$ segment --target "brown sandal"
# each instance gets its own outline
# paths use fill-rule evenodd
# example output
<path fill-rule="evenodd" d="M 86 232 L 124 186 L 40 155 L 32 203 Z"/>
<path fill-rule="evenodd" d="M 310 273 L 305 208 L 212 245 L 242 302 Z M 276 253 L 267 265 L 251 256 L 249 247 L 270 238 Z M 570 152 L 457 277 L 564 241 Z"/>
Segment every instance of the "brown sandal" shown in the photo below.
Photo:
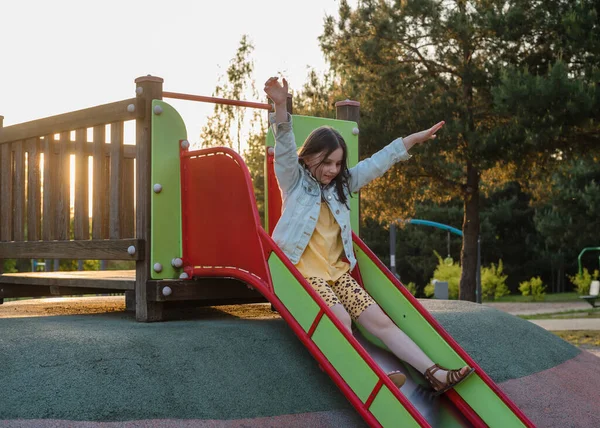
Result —
<path fill-rule="evenodd" d="M 400 371 L 393 371 L 389 373 L 387 373 L 387 374 L 390 379 L 398 388 L 401 388 L 404 384 L 406 380 L 406 376 Z"/>
<path fill-rule="evenodd" d="M 450 370 L 445 368 L 437 364 L 435 364 L 427 369 L 424 374 L 434 391 L 434 396 L 439 395 L 458 385 L 474 372 L 474 368 L 470 368 L 464 375 L 459 374 L 462 369 Z M 440 381 L 433 375 L 439 370 L 443 370 L 447 371 L 447 377 L 446 384 Z"/>

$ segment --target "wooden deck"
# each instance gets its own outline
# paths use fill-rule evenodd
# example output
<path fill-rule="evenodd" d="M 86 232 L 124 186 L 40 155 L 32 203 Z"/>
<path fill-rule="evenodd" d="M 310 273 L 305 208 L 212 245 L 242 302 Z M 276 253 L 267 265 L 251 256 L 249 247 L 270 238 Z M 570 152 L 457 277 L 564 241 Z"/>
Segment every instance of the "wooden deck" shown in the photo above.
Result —
<path fill-rule="evenodd" d="M 135 286 L 135 270 L 108 270 L 104 271 L 76 271 L 66 272 L 62 271 L 52 272 L 35 272 L 4 274 L 0 276 L 0 284 L 28 285 L 39 286 L 64 286 L 82 288 L 108 288 L 114 290 L 134 290 Z"/>
<path fill-rule="evenodd" d="M 107 270 L 105 271 L 82 271 L 32 272 L 14 273 L 0 275 L 0 299 L 14 297 L 24 297 L 91 294 L 130 292 L 133 298 L 135 290 L 136 270 Z M 201 300 L 211 304 L 226 304 L 264 302 L 264 297 L 241 282 L 230 278 L 204 278 L 191 281 L 173 280 L 148 280 L 147 299 L 154 302 L 161 302 L 195 300 Z M 170 287 L 170 294 L 163 291 L 165 287 Z"/>

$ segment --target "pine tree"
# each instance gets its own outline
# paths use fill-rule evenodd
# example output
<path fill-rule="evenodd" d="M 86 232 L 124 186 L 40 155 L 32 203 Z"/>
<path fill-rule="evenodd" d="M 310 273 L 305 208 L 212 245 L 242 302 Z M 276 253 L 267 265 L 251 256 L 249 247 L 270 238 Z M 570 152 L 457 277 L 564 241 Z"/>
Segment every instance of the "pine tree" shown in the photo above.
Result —
<path fill-rule="evenodd" d="M 599 70 L 600 36 L 597 5 L 590 0 L 576 2 L 560 0 L 467 1 L 411 0 L 398 1 L 362 0 L 354 10 L 342 0 L 337 18 L 327 17 L 320 43 L 344 95 L 361 102 L 361 148 L 363 155 L 371 154 L 396 137 L 427 128 L 442 119 L 447 123 L 436 140 L 414 149 L 414 159 L 377 180 L 362 193 L 363 214 L 383 222 L 410 215 L 417 202 L 430 200 L 440 204 L 457 197 L 463 201 L 463 243 L 461 253 L 462 275 L 460 285 L 460 299 L 475 301 L 477 254 L 477 240 L 480 233 L 480 192 L 500 187 L 509 180 L 519 179 L 526 184 L 529 171 L 541 168 L 563 154 L 581 150 L 598 150 L 600 127 L 597 119 L 600 108 Z"/>

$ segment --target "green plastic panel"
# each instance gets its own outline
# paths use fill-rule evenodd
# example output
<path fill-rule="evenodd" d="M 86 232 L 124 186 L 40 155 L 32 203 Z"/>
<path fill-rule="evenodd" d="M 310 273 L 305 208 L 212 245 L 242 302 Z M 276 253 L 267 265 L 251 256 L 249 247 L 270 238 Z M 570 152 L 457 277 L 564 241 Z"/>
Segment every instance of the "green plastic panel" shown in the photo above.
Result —
<path fill-rule="evenodd" d="M 275 294 L 282 302 L 307 333 L 309 331 L 319 311 L 319 307 L 310 296 L 275 253 L 271 253 L 268 262 L 273 284 Z"/>
<path fill-rule="evenodd" d="M 397 400 L 388 388 L 384 385 L 379 392 L 373 401 L 369 409 L 371 412 L 384 428 L 387 427 L 419 427 L 419 424 L 404 407 L 401 402 Z"/>
<path fill-rule="evenodd" d="M 367 401 L 378 381 L 378 377 L 327 316 L 323 316 L 317 326 L 311 339 L 348 385 L 364 404 Z M 273 252 L 268 261 L 275 293 L 305 331 L 308 332 L 319 312 L 319 307 L 278 257 Z M 398 422 L 402 422 L 400 426 L 418 426 L 412 417 L 400 402 L 385 387 L 380 390 L 371 407 L 374 416 L 385 426 L 399 426 Z"/>
<path fill-rule="evenodd" d="M 179 142 L 188 138 L 184 122 L 178 112 L 171 105 L 159 100 L 153 100 L 153 113 L 157 107 L 162 108 L 162 113 L 158 114 L 154 113 L 152 119 L 151 140 L 152 144 L 151 187 L 158 183 L 163 187 L 160 193 L 151 192 L 151 279 L 173 279 L 179 277 L 179 270 L 172 267 L 171 260 L 182 255 L 182 240 L 181 199 Z M 160 263 L 162 267 L 162 272 L 156 272 L 153 268 L 156 263 Z"/>
<path fill-rule="evenodd" d="M 378 380 L 377 376 L 358 353 L 350 344 L 329 318 L 324 316 L 319 323 L 312 337 L 314 342 L 344 380 L 360 399 L 364 403 L 365 403 L 375 387 Z"/>
<path fill-rule="evenodd" d="M 355 252 L 365 288 L 396 324 L 435 362 L 446 367 L 460 367 L 466 364 L 444 339 L 412 305 L 392 283 L 379 268 L 359 247 L 355 246 Z M 461 396 L 490 427 L 519 427 L 524 425 L 512 411 L 488 385 L 484 383 L 475 372 L 469 379 L 455 388 Z M 382 343 L 361 329 L 362 333 L 375 344 L 383 347 Z"/>
<path fill-rule="evenodd" d="M 356 122 L 305 116 L 292 115 L 294 135 L 298 149 L 300 148 L 310 133 L 315 129 L 321 126 L 330 126 L 337 130 L 341 134 L 345 141 L 348 149 L 348 169 L 354 166 L 359 162 L 358 140 L 358 136 L 353 134 L 352 130 L 359 127 Z M 359 199 L 357 194 L 353 194 L 350 199 L 351 219 L 351 225 L 354 232 L 358 235 L 359 229 Z M 265 209 L 266 223 L 268 226 L 268 189 L 267 176 L 265 173 Z M 267 146 L 274 146 L 275 142 L 272 129 L 270 126 L 267 136 Z"/>

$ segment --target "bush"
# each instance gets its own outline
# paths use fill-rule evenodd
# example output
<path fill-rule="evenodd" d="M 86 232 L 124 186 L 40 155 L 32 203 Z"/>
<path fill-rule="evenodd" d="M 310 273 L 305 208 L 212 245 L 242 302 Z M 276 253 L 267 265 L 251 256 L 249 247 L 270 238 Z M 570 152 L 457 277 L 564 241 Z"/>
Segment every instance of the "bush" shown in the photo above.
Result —
<path fill-rule="evenodd" d="M 482 267 L 481 274 L 482 300 L 493 300 L 511 293 L 506 285 L 507 275 L 503 275 L 503 264 L 501 259 L 497 266 L 492 263 L 490 267 Z M 461 266 L 457 263 L 450 265 L 446 264 L 440 255 L 434 251 L 435 254 L 438 259 L 438 265 L 433 275 L 433 279 L 448 282 L 449 292 L 449 299 L 458 299 L 461 273 Z M 427 298 L 434 296 L 434 285 L 431 281 L 430 284 L 425 287 L 424 292 Z"/>
<path fill-rule="evenodd" d="M 414 282 L 410 282 L 407 284 L 405 284 L 405 288 L 414 296 L 416 296 L 417 290 L 416 284 Z"/>
<path fill-rule="evenodd" d="M 493 300 L 511 294 L 505 282 L 508 276 L 503 274 L 503 265 L 502 260 L 499 260 L 497 267 L 493 262 L 490 267 L 482 267 L 481 274 L 482 300 Z"/>
<path fill-rule="evenodd" d="M 573 276 L 569 276 L 570 281 L 575 287 L 577 293 L 581 295 L 589 295 L 590 286 L 593 278 L 595 281 L 600 275 L 600 270 L 595 270 L 593 274 L 590 274 L 586 267 L 584 268 L 582 274 L 577 274 Z"/>
<path fill-rule="evenodd" d="M 17 272 L 16 265 L 16 260 L 14 259 L 6 259 L 1 261 L 0 262 L 1 263 L 3 263 L 3 272 L 6 273 L 15 273 Z"/>
<path fill-rule="evenodd" d="M 531 296 L 535 301 L 539 301 L 544 300 L 546 286 L 543 285 L 543 282 L 539 276 L 531 278 L 529 281 L 520 282 L 519 289 L 523 296 Z"/>
<path fill-rule="evenodd" d="M 432 281 L 425 287 L 424 292 L 426 297 L 432 297 L 434 294 L 434 288 L 433 279 L 448 282 L 449 299 L 458 299 L 459 291 L 459 285 L 461 273 L 461 266 L 457 263 L 450 265 L 446 264 L 440 255 L 435 251 L 433 252 L 438 259 L 438 265 L 433 275 Z"/>

